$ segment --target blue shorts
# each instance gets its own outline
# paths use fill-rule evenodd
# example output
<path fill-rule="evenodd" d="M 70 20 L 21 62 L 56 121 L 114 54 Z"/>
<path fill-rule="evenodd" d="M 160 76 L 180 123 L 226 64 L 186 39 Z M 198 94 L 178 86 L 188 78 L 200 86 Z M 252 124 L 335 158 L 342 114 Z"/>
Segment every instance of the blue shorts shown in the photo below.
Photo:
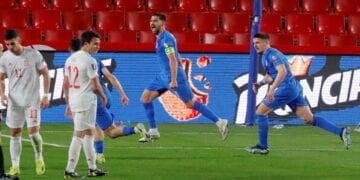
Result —
<path fill-rule="evenodd" d="M 113 120 L 114 116 L 112 113 L 110 113 L 109 109 L 105 107 L 98 106 L 97 110 L 96 123 L 102 130 L 106 130 L 107 129 L 113 124 Z"/>
<path fill-rule="evenodd" d="M 171 89 L 170 91 L 179 97 L 185 103 L 193 99 L 193 97 L 194 97 L 191 89 L 189 85 L 186 81 L 182 82 L 178 82 L 178 87 L 174 89 Z M 146 89 L 152 91 L 157 91 L 159 94 L 160 95 L 169 90 L 169 85 L 170 81 L 163 78 L 158 75 L 149 85 Z"/>
<path fill-rule="evenodd" d="M 289 86 L 283 86 L 278 88 L 275 92 L 274 96 L 274 100 L 270 102 L 266 99 L 265 99 L 261 102 L 273 110 L 280 108 L 285 108 L 285 105 L 287 105 L 291 108 L 293 112 L 295 112 L 297 107 L 302 106 L 308 106 L 308 104 L 304 97 L 303 98 L 303 93 L 302 88 L 296 88 Z"/>

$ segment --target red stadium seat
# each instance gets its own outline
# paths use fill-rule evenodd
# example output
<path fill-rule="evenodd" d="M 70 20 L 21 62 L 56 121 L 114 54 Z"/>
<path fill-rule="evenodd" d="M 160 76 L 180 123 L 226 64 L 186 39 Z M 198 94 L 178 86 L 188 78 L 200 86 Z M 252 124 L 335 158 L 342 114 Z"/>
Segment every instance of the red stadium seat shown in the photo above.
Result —
<path fill-rule="evenodd" d="M 0 3 L 0 9 L 11 9 L 16 8 L 17 4 L 17 0 L 1 0 Z"/>
<path fill-rule="evenodd" d="M 142 43 L 154 44 L 155 47 L 156 37 L 151 31 L 140 31 L 139 34 L 139 42 Z"/>
<path fill-rule="evenodd" d="M 360 14 L 356 14 L 348 16 L 348 30 L 350 34 L 355 34 L 359 36 L 360 36 Z"/>
<path fill-rule="evenodd" d="M 19 3 L 20 4 L 20 8 L 31 9 L 29 10 L 42 9 L 47 9 L 49 4 L 49 1 L 47 0 L 20 0 Z"/>
<path fill-rule="evenodd" d="M 202 12 L 206 10 L 206 0 L 178 0 L 178 9 L 179 11 L 190 12 Z"/>
<path fill-rule="evenodd" d="M 248 33 L 250 30 L 250 17 L 248 14 L 240 13 L 223 13 L 222 16 L 222 28 L 223 32 L 228 33 Z"/>
<path fill-rule="evenodd" d="M 60 11 L 56 10 L 34 10 L 32 13 L 33 24 L 34 28 L 39 29 L 58 29 L 62 28 L 61 21 L 61 16 Z"/>
<path fill-rule="evenodd" d="M 199 44 L 200 42 L 200 37 L 199 33 L 193 32 L 173 32 L 173 34 L 175 37 L 177 41 L 177 44 Z"/>
<path fill-rule="evenodd" d="M 219 31 L 219 19 L 218 14 L 214 13 L 191 13 L 190 16 L 190 27 L 191 31 L 195 32 L 206 33 L 215 33 Z"/>
<path fill-rule="evenodd" d="M 147 11 L 154 12 L 167 12 L 175 10 L 175 1 L 173 0 L 160 0 L 162 1 L 156 0 L 147 0 Z"/>
<path fill-rule="evenodd" d="M 36 43 L 37 43 L 42 40 L 41 32 L 40 30 L 32 29 L 21 29 L 17 30 L 22 41 L 23 45 L 30 45 L 31 42 Z"/>
<path fill-rule="evenodd" d="M 313 14 L 322 13 L 329 13 L 331 10 L 331 0 L 302 0 L 302 4 L 303 10 L 305 13 L 315 13 Z"/>
<path fill-rule="evenodd" d="M 334 0 L 334 5 L 335 11 L 336 13 L 349 14 L 353 14 L 357 12 L 360 12 L 360 1 L 358 0 Z"/>
<path fill-rule="evenodd" d="M 270 3 L 270 7 L 272 12 L 283 14 L 293 13 L 297 13 L 299 10 L 299 0 L 271 0 Z"/>
<path fill-rule="evenodd" d="M 240 13 L 241 12 L 244 12 L 248 14 L 251 14 L 253 10 L 253 0 L 239 0 L 238 4 L 239 8 Z M 268 9 L 267 0 L 262 0 L 263 4 L 262 5 L 262 11 L 264 12 L 268 11 Z"/>
<path fill-rule="evenodd" d="M 51 0 L 53 9 L 62 10 L 60 11 L 69 10 L 77 10 L 81 9 L 81 0 Z"/>
<path fill-rule="evenodd" d="M 165 15 L 167 20 L 166 21 L 166 29 L 170 30 L 171 32 L 176 31 L 187 31 L 188 29 L 188 23 L 187 14 L 182 12 L 177 12 L 179 13 L 166 13 Z"/>
<path fill-rule="evenodd" d="M 335 14 L 321 14 L 317 16 L 317 31 L 320 33 L 327 34 L 331 34 L 344 33 L 345 31 L 345 21 L 344 16 Z"/>
<path fill-rule="evenodd" d="M 277 14 L 264 14 L 262 18 L 260 28 L 262 32 L 271 33 L 278 33 L 282 32 L 282 23 L 281 16 Z"/>
<path fill-rule="evenodd" d="M 62 41 L 69 42 L 73 37 L 74 39 L 74 35 L 73 31 L 69 30 L 45 30 L 44 33 L 44 40 L 47 41 Z"/>
<path fill-rule="evenodd" d="M 273 46 L 293 46 L 294 44 L 294 38 L 292 34 L 269 34 L 270 36 L 270 44 Z"/>
<path fill-rule="evenodd" d="M 118 10 L 129 11 L 143 11 L 145 6 L 144 5 L 144 1 L 142 0 L 115 0 L 114 3 L 114 8 Z"/>
<path fill-rule="evenodd" d="M 246 33 L 235 33 L 233 37 L 233 43 L 236 45 L 244 45 L 248 46 L 250 43 L 250 34 Z"/>
<path fill-rule="evenodd" d="M 101 31 L 118 30 L 124 30 L 125 28 L 125 13 L 121 11 L 100 11 L 96 13 L 96 29 Z"/>
<path fill-rule="evenodd" d="M 237 0 L 210 0 L 209 3 L 209 10 L 213 12 L 232 12 L 236 11 L 237 5 Z"/>
<path fill-rule="evenodd" d="M 204 42 L 202 43 L 207 44 L 231 44 L 231 36 L 226 34 L 218 34 L 220 33 L 215 34 L 209 33 L 205 33 L 204 36 L 204 40 L 203 40 Z"/>
<path fill-rule="evenodd" d="M 82 0 L 84 9 L 86 9 L 92 11 L 98 11 L 107 10 L 111 9 L 111 6 L 112 0 Z"/>
<path fill-rule="evenodd" d="M 348 46 L 356 46 L 357 44 L 357 40 L 355 35 L 344 35 L 332 34 L 328 36 L 328 40 L 329 46 L 341 46 L 339 47 Z"/>
<path fill-rule="evenodd" d="M 75 37 L 80 38 L 81 38 L 81 36 L 84 32 L 90 30 L 88 29 L 82 29 L 74 31 L 74 33 Z M 100 36 L 101 41 L 105 40 L 104 32 L 102 31 L 94 31 L 97 32 Z"/>
<path fill-rule="evenodd" d="M 297 46 L 299 46 L 310 47 L 315 45 L 316 46 L 325 46 L 325 39 L 324 35 L 320 34 L 311 34 L 305 33 L 307 34 L 299 34 L 295 35 L 296 43 L 297 41 Z"/>
<path fill-rule="evenodd" d="M 63 13 L 64 21 L 64 28 L 67 30 L 74 30 L 72 31 L 81 30 L 86 30 L 91 29 L 93 24 L 93 20 L 91 12 L 87 11 L 67 11 Z"/>
<path fill-rule="evenodd" d="M 135 31 L 110 31 L 106 34 L 108 34 L 108 42 L 111 43 L 133 43 L 137 42 L 137 35 Z"/>
<path fill-rule="evenodd" d="M 14 28 L 23 29 L 30 28 L 29 18 L 28 11 L 24 9 L 9 9 L 5 10 L 2 10 L 0 16 L 1 21 L 2 23 L 2 27 L 6 29 L 7 28 Z M 14 17 L 16 17 L 16 20 L 14 20 Z"/>
<path fill-rule="evenodd" d="M 310 33 L 314 32 L 314 18 L 312 15 L 308 14 L 288 14 L 287 16 L 286 14 L 286 18 L 285 25 L 287 34 L 288 33 Z"/>
<path fill-rule="evenodd" d="M 150 30 L 150 24 L 149 26 L 151 15 L 151 13 L 147 12 L 128 12 L 127 15 L 128 30 L 135 31 L 145 31 Z"/>

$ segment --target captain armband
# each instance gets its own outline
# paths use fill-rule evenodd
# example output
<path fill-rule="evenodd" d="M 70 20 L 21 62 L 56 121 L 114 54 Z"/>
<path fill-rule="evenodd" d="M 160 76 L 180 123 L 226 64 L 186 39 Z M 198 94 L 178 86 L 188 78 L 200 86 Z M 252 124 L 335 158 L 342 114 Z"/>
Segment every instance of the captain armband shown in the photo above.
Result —
<path fill-rule="evenodd" d="M 165 51 L 166 55 L 171 55 L 169 54 L 175 53 L 175 51 L 174 47 L 171 47 L 169 46 L 165 48 Z"/>

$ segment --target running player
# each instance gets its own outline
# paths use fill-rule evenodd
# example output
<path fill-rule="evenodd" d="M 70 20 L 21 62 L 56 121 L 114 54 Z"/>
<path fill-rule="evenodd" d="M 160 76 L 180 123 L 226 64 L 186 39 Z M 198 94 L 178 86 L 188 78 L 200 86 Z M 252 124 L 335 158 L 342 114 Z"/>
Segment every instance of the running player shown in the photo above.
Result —
<path fill-rule="evenodd" d="M 96 114 L 97 99 L 96 94 L 100 95 L 102 106 L 107 105 L 107 100 L 98 79 L 97 68 L 97 61 L 90 55 L 97 53 L 100 47 L 100 37 L 95 31 L 85 31 L 81 36 L 81 50 L 74 53 L 67 59 L 65 65 L 64 86 L 65 100 L 68 107 L 66 110 L 72 113 L 65 113 L 68 114 L 72 114 L 74 123 L 74 132 L 69 149 L 69 154 L 67 166 L 64 175 L 65 178 L 77 178 L 81 177 L 75 170 L 79 158 L 79 154 L 82 146 L 84 147 L 84 151 L 89 170 L 88 171 L 88 176 L 92 177 L 97 176 L 103 176 L 107 173 L 97 168 L 95 160 L 96 157 L 94 147 L 94 134 Z"/>
<path fill-rule="evenodd" d="M 179 58 L 180 60 L 175 37 L 168 31 L 165 28 L 166 16 L 160 13 L 153 13 L 150 20 L 150 26 L 152 33 L 156 35 L 157 39 L 156 44 L 156 52 L 160 66 L 161 72 L 155 79 L 144 91 L 141 98 L 141 101 L 145 109 L 147 117 L 149 121 L 150 128 L 149 133 L 152 139 L 160 138 L 160 134 L 157 128 L 154 116 L 154 110 L 152 101 L 163 93 L 169 90 L 174 93 L 176 93 L 188 108 L 192 108 L 202 113 L 206 117 L 215 123 L 218 127 L 223 140 L 225 140 L 228 135 L 228 121 L 224 119 L 221 119 L 205 106 L 201 103 L 194 100 L 192 92 L 186 78 L 184 70 L 179 65 Z M 147 140 L 141 139 L 138 141 L 145 141 Z"/>
<path fill-rule="evenodd" d="M 127 127 L 123 125 L 116 126 L 113 119 L 113 115 L 110 111 L 111 103 L 111 95 L 108 89 L 105 85 L 103 78 L 106 77 L 110 82 L 117 90 L 121 97 L 121 103 L 126 106 L 129 102 L 129 98 L 127 97 L 125 92 L 121 84 L 115 76 L 111 74 L 100 60 L 97 60 L 99 80 L 100 83 L 108 100 L 106 107 L 101 106 L 101 101 L 100 96 L 98 96 L 97 113 L 96 119 L 95 138 L 96 162 L 99 164 L 103 164 L 106 160 L 104 154 L 104 131 L 110 138 L 116 138 L 122 136 L 126 136 L 138 133 L 140 134 L 142 138 L 146 139 L 150 138 L 143 124 L 139 123 L 134 127 Z M 73 52 L 79 51 L 80 47 L 79 39 L 72 39 L 70 45 L 70 50 Z"/>
<path fill-rule="evenodd" d="M 45 173 L 45 166 L 43 158 L 42 149 L 43 142 L 42 137 L 39 132 L 40 126 L 40 108 L 45 108 L 49 106 L 49 90 L 50 80 L 46 63 L 40 52 L 32 48 L 22 46 L 20 36 L 16 30 L 9 29 L 4 34 L 5 42 L 8 49 L 3 55 L 0 60 L 0 94 L 2 104 L 7 105 L 7 114 L 6 123 L 10 130 L 11 139 L 10 140 L 10 153 L 12 164 L 9 174 L 13 176 L 20 174 L 20 159 L 22 148 L 21 138 L 22 128 L 26 120 L 29 135 L 35 154 L 36 174 L 41 175 Z M 43 79 L 44 89 L 42 98 L 40 98 L 40 75 L 43 75 Z M 4 80 L 7 76 L 9 80 L 9 93 L 7 97 L 5 94 L 5 85 Z"/>
<path fill-rule="evenodd" d="M 248 152 L 256 154 L 269 154 L 268 143 L 268 114 L 274 110 L 287 105 L 295 112 L 297 116 L 304 120 L 306 124 L 307 124 L 319 127 L 340 137 L 344 143 L 345 148 L 349 149 L 351 145 L 350 132 L 348 128 L 342 128 L 338 127 L 333 123 L 318 116 L 313 115 L 306 101 L 303 96 L 303 89 L 298 81 L 293 77 L 286 57 L 278 50 L 270 47 L 269 35 L 264 33 L 256 33 L 253 39 L 254 47 L 258 54 L 262 64 L 266 72 L 266 74 L 263 80 L 253 85 L 253 89 L 255 93 L 261 85 L 272 83 L 265 98 L 258 107 L 256 113 L 256 117 L 258 125 L 258 144 L 252 147 L 246 149 Z"/>

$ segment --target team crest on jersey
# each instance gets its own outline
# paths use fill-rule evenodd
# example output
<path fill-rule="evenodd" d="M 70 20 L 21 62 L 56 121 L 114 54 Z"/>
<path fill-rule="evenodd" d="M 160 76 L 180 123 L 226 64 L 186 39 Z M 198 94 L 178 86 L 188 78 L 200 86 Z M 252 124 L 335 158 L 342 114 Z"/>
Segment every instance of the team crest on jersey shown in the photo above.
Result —
<path fill-rule="evenodd" d="M 273 61 L 274 60 L 277 60 L 279 58 L 276 56 L 272 56 Z"/>
<path fill-rule="evenodd" d="M 166 43 L 164 43 L 164 47 L 166 48 L 170 46 Z"/>

